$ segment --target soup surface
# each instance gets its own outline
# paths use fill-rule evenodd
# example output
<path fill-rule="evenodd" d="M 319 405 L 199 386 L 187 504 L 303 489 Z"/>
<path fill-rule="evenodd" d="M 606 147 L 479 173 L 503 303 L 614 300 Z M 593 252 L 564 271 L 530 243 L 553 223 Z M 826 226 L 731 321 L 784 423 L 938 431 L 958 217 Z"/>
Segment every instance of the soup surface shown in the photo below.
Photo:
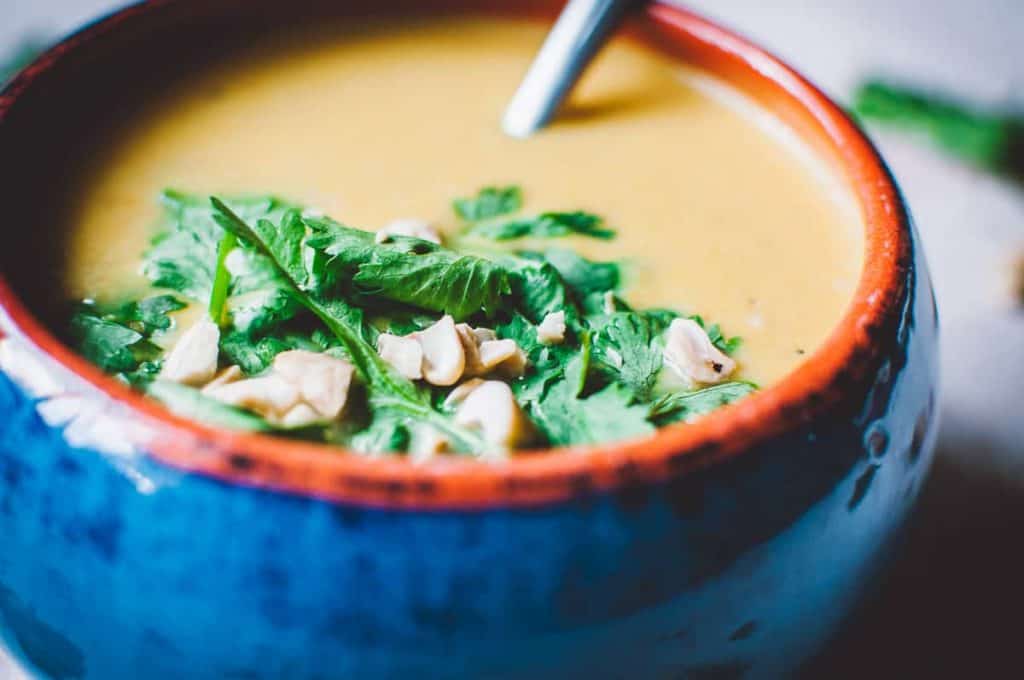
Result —
<path fill-rule="evenodd" d="M 573 237 L 559 241 L 590 258 L 629 262 L 624 297 L 634 306 L 662 306 L 702 314 L 745 342 L 737 353 L 740 376 L 766 386 L 791 370 L 828 335 L 852 296 L 862 263 L 863 224 L 856 205 L 839 182 L 775 120 L 726 87 L 624 38 L 616 40 L 601 54 L 554 125 L 527 140 L 510 139 L 499 130 L 502 111 L 544 37 L 547 26 L 532 22 L 447 18 L 290 36 L 237 54 L 171 86 L 103 140 L 85 168 L 72 210 L 73 233 L 68 250 L 65 286 L 71 297 L 116 300 L 147 286 L 137 270 L 159 212 L 158 194 L 167 187 L 205 194 L 274 194 L 321 210 L 346 224 L 373 230 L 401 216 L 430 220 L 446 232 L 456 229 L 449 202 L 488 184 L 521 185 L 528 211 L 585 209 L 603 216 L 619 235 L 609 241 Z"/>

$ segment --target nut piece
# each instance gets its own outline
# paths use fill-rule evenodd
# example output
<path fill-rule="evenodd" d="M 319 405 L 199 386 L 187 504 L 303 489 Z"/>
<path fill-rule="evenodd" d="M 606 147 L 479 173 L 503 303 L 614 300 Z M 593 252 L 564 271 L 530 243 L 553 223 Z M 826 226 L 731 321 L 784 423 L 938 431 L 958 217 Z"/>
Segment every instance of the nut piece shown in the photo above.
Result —
<path fill-rule="evenodd" d="M 443 404 L 445 408 L 454 408 L 461 404 L 468 397 L 470 393 L 486 381 L 479 378 L 472 378 L 454 388 L 447 396 Z"/>
<path fill-rule="evenodd" d="M 218 384 L 211 383 L 203 391 L 207 396 L 227 404 L 257 413 L 273 424 L 285 428 L 295 428 L 328 423 L 339 418 L 345 406 L 354 370 L 347 362 L 328 355 L 301 350 L 294 350 L 280 353 L 275 359 L 270 372 L 262 376 Z"/>
<path fill-rule="evenodd" d="M 216 373 L 219 348 L 220 330 L 213 321 L 204 316 L 186 331 L 182 335 L 165 360 L 160 375 L 161 379 L 191 386 L 200 386 L 213 379 Z"/>
<path fill-rule="evenodd" d="M 714 346 L 706 332 L 694 320 L 677 318 L 670 325 L 666 333 L 666 345 L 664 351 L 665 362 L 682 378 L 691 383 L 713 384 L 724 380 L 736 369 L 736 363 Z"/>
<path fill-rule="evenodd" d="M 423 377 L 422 369 L 424 357 L 423 348 L 415 338 L 399 336 L 391 334 L 381 334 L 376 342 L 379 355 L 402 375 L 411 380 L 417 380 Z"/>
<path fill-rule="evenodd" d="M 243 379 L 244 374 L 241 368 L 236 365 L 232 365 L 221 370 L 209 383 L 204 386 L 202 390 L 204 394 L 211 390 L 221 386 L 233 383 Z"/>
<path fill-rule="evenodd" d="M 423 376 L 427 382 L 439 386 L 449 386 L 454 384 L 462 377 L 466 364 L 466 354 L 452 317 L 447 314 L 430 327 L 410 335 L 421 345 L 423 354 Z"/>
<path fill-rule="evenodd" d="M 539 341 L 544 344 L 559 344 L 564 341 L 566 329 L 565 316 L 564 310 L 550 313 L 545 316 L 537 327 L 537 332 Z"/>
<path fill-rule="evenodd" d="M 300 394 L 297 388 L 281 376 L 272 373 L 265 376 L 251 378 L 206 390 L 207 396 L 229 405 L 255 412 L 261 415 L 271 422 L 280 423 L 284 416 L 299 403 Z"/>
<path fill-rule="evenodd" d="M 392 236 L 401 236 L 417 238 L 440 245 L 442 241 L 439 234 L 430 223 L 422 220 L 409 218 L 394 220 L 376 232 L 374 241 L 379 244 L 388 242 Z"/>
<path fill-rule="evenodd" d="M 502 381 L 484 381 L 469 393 L 459 406 L 455 414 L 455 422 L 461 426 L 478 429 L 486 441 L 502 451 L 519 446 L 530 441 L 534 433 L 532 425 L 518 405 L 509 386 Z"/>
<path fill-rule="evenodd" d="M 328 355 L 302 350 L 292 350 L 278 354 L 273 363 L 273 372 L 281 376 L 298 389 L 301 399 L 313 409 L 321 418 L 330 421 L 338 418 L 345 405 L 354 370 L 348 362 Z"/>
<path fill-rule="evenodd" d="M 293 407 L 281 417 L 278 423 L 281 427 L 289 429 L 296 429 L 322 423 L 325 419 L 310 406 L 300 402 Z"/>
<path fill-rule="evenodd" d="M 465 376 L 470 377 L 484 376 L 494 372 L 513 378 L 523 376 L 528 358 L 512 339 L 498 340 L 494 331 L 486 328 L 471 328 L 468 324 L 460 323 L 456 327 L 466 358 Z"/>

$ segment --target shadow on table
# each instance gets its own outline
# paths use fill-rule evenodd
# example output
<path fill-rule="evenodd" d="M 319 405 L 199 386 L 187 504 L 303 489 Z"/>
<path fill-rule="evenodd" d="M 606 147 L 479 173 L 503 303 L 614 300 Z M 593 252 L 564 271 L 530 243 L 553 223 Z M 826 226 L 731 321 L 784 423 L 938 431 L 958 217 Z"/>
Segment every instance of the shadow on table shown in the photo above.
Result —
<path fill-rule="evenodd" d="M 1020 622 L 1024 607 L 1024 487 L 1012 485 L 994 471 L 969 469 L 958 463 L 976 455 L 987 457 L 983 442 L 971 451 L 962 442 L 954 449 L 940 444 L 933 470 L 892 567 L 881 576 L 878 593 L 863 606 L 829 648 L 805 670 L 804 678 L 961 678 L 1018 677 L 1022 645 Z"/>

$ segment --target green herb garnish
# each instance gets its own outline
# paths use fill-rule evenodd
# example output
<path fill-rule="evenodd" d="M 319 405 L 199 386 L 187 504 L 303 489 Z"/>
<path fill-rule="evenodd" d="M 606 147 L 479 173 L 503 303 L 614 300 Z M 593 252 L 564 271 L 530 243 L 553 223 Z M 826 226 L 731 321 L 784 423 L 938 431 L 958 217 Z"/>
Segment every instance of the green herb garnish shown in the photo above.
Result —
<path fill-rule="evenodd" d="M 453 208 L 457 215 L 466 221 L 475 222 L 519 211 L 522 205 L 522 196 L 521 189 L 515 185 L 505 187 L 486 187 L 480 190 L 475 197 L 456 199 L 453 203 Z"/>
<path fill-rule="evenodd" d="M 518 403 L 539 434 L 536 443 L 557 446 L 595 443 L 650 434 L 657 426 L 691 417 L 739 398 L 754 388 L 746 383 L 729 383 L 689 393 L 665 394 L 658 381 L 663 367 L 663 334 L 678 312 L 655 309 L 633 309 L 622 299 L 623 265 L 615 262 L 592 262 L 566 249 L 518 252 L 493 245 L 494 251 L 469 251 L 398 235 L 379 242 L 372 233 L 304 213 L 300 207 L 272 197 L 208 198 L 169 191 L 164 194 L 164 227 L 143 258 L 143 270 L 156 288 L 174 292 L 117 305 L 82 304 L 71 322 L 71 333 L 84 354 L 102 368 L 143 389 L 177 413 L 218 426 L 328 441 L 365 453 L 406 452 L 426 430 L 442 434 L 455 451 L 477 456 L 490 448 L 479 430 L 456 423 L 455 410 L 444 403 L 452 388 L 411 381 L 379 356 L 376 342 L 383 331 L 403 336 L 433 326 L 443 314 L 491 330 L 501 340 L 512 340 L 528 359 L 523 376 L 507 379 Z M 156 380 L 165 352 L 155 340 L 174 325 L 170 314 L 187 306 L 203 306 L 220 329 L 220 367 L 237 366 L 248 378 L 274 371 L 274 359 L 289 349 L 323 353 L 347 360 L 358 374 L 341 421 L 284 430 L 247 411 L 222 404 L 196 389 Z M 522 192 L 516 187 L 487 187 L 472 198 L 455 201 L 455 209 L 471 233 L 494 240 L 576 234 L 612 238 L 600 218 L 583 212 L 549 213 L 527 218 L 513 216 L 522 208 Z M 537 330 L 549 314 L 565 320 L 565 333 L 555 341 Z M 716 324 L 706 327 L 712 341 L 727 354 L 736 350 L 740 339 L 725 337 Z"/>
<path fill-rule="evenodd" d="M 720 407 L 734 402 L 746 396 L 758 388 L 754 383 L 740 381 L 732 381 L 689 392 L 676 393 L 665 395 L 657 400 L 650 408 L 649 415 L 654 422 L 660 425 L 683 420 L 708 413 Z"/>
<path fill-rule="evenodd" d="M 468 223 L 466 234 L 495 241 L 505 241 L 529 237 L 534 238 L 553 238 L 578 235 L 607 240 L 615 237 L 615 231 L 605 227 L 603 219 L 596 215 L 582 211 L 562 212 L 548 211 L 535 216 L 519 217 L 507 217 L 522 208 L 522 193 L 518 186 L 488 187 L 481 190 L 475 198 L 454 200 L 453 207 L 457 215 Z"/>

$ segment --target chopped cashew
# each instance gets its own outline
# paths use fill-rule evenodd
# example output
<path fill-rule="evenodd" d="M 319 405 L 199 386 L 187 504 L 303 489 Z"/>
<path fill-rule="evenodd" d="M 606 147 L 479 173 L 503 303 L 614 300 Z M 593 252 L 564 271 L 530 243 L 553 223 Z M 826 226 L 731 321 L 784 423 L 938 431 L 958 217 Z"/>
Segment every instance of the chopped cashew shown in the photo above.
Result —
<path fill-rule="evenodd" d="M 476 342 L 478 345 L 488 341 L 498 340 L 496 332 L 492 329 L 480 327 L 481 328 L 474 328 L 470 329 L 472 334 L 475 338 Z M 466 325 L 467 329 L 468 325 Z"/>
<path fill-rule="evenodd" d="M 216 373 L 219 349 L 220 331 L 217 325 L 205 315 L 184 333 L 167 356 L 160 374 L 161 379 L 192 386 L 200 386 L 212 380 Z"/>
<path fill-rule="evenodd" d="M 416 219 L 398 219 L 391 222 L 376 232 L 375 242 L 379 244 L 389 241 L 392 236 L 401 236 L 417 238 L 440 245 L 442 241 L 438 232 L 431 224 L 425 221 Z"/>
<path fill-rule="evenodd" d="M 423 352 L 423 375 L 426 381 L 436 386 L 449 386 L 454 384 L 462 377 L 466 364 L 466 353 L 452 317 L 447 314 L 433 325 L 412 335 L 421 345 Z"/>
<path fill-rule="evenodd" d="M 291 350 L 280 354 L 275 358 L 270 372 L 261 376 L 217 384 L 212 383 L 203 390 L 204 394 L 221 402 L 257 413 L 274 425 L 289 428 L 295 428 L 328 423 L 340 417 L 346 403 L 354 369 L 348 362 L 328 355 L 301 350 Z"/>
<path fill-rule="evenodd" d="M 460 323 L 456 327 L 466 358 L 465 376 L 470 377 L 484 376 L 495 371 L 509 377 L 519 377 L 524 374 L 527 360 L 526 356 L 514 341 L 510 339 L 498 340 L 493 330 L 485 328 L 472 329 L 468 324 Z"/>
<path fill-rule="evenodd" d="M 298 388 L 302 400 L 311 407 L 322 419 L 333 420 L 338 418 L 345 405 L 354 370 L 351 364 L 343 360 L 324 354 L 320 354 L 303 350 L 292 350 L 278 354 L 273 363 L 273 372 L 283 377 Z"/>
<path fill-rule="evenodd" d="M 323 423 L 324 419 L 317 411 L 307 404 L 300 402 L 294 406 L 286 413 L 281 417 L 278 424 L 285 428 L 294 429 L 313 425 Z"/>
<path fill-rule="evenodd" d="M 487 442 L 503 450 L 515 447 L 529 441 L 533 435 L 532 425 L 518 405 L 509 386 L 502 381 L 484 381 L 469 393 L 459 406 L 455 414 L 455 422 L 462 426 L 478 429 Z"/>
<path fill-rule="evenodd" d="M 443 404 L 447 408 L 454 408 L 461 404 L 471 392 L 484 383 L 485 381 L 479 378 L 472 378 L 454 388 L 447 396 Z"/>
<path fill-rule="evenodd" d="M 421 344 L 413 337 L 406 337 L 389 334 L 381 334 L 376 342 L 379 355 L 402 375 L 412 380 L 422 379 L 423 375 L 422 371 L 424 354 Z"/>
<path fill-rule="evenodd" d="M 250 378 L 207 390 L 207 395 L 221 402 L 258 413 L 272 422 L 279 422 L 300 400 L 299 389 L 281 376 L 272 373 L 265 376 Z"/>
<path fill-rule="evenodd" d="M 203 388 L 204 393 L 221 386 L 236 382 L 244 378 L 244 374 L 241 368 L 236 365 L 232 365 L 223 369 L 217 373 L 213 380 L 206 384 Z"/>
<path fill-rule="evenodd" d="M 495 367 L 495 373 L 510 379 L 520 378 L 525 374 L 528 363 L 528 358 L 525 352 L 517 345 L 513 354 Z"/>
<path fill-rule="evenodd" d="M 478 351 L 480 363 L 483 368 L 488 371 L 496 368 L 507 360 L 513 358 L 516 354 L 519 348 L 515 341 L 510 339 L 504 339 L 502 340 L 490 340 L 483 342 L 479 345 Z"/>
<path fill-rule="evenodd" d="M 714 346 L 706 332 L 694 320 L 678 318 L 673 320 L 666 333 L 664 355 L 666 363 L 682 378 L 692 383 L 718 383 L 727 378 L 736 368 L 736 363 Z"/>
<path fill-rule="evenodd" d="M 544 344 L 559 344 L 564 341 L 566 329 L 565 316 L 564 310 L 550 313 L 545 316 L 537 327 L 537 332 L 539 341 Z"/>

